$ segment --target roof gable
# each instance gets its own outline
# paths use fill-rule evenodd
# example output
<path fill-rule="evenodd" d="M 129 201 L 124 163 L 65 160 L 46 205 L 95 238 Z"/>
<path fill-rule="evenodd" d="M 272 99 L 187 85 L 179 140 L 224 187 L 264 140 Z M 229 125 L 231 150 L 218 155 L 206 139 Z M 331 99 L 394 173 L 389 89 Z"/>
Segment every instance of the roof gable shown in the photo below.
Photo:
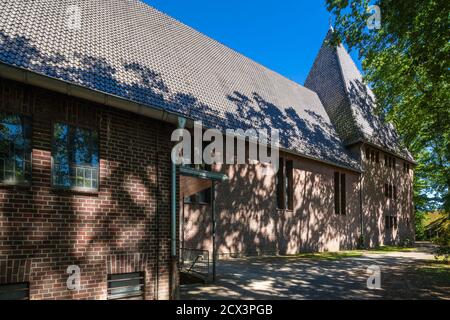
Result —
<path fill-rule="evenodd" d="M 376 99 L 368 85 L 364 83 L 362 75 L 343 45 L 332 47 L 328 43 L 332 31 L 330 30 L 325 39 L 305 83 L 305 87 L 317 92 L 325 108 L 342 139 L 345 144 L 349 144 L 359 141 L 367 142 L 393 153 L 410 161 L 414 161 L 408 150 L 402 146 L 400 138 L 392 124 L 388 123 L 380 116 L 376 114 Z"/>

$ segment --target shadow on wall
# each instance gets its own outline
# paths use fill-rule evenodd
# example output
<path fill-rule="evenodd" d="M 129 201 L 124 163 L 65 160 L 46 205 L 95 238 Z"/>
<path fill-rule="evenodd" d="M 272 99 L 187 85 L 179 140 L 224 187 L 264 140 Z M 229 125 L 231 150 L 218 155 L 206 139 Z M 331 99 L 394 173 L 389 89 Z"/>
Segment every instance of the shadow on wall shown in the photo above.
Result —
<path fill-rule="evenodd" d="M 338 215 L 334 214 L 333 168 L 320 165 L 312 165 L 306 161 L 299 161 L 294 164 L 294 210 L 277 210 L 276 203 L 275 173 L 263 164 L 232 165 L 215 168 L 229 177 L 229 181 L 217 185 L 216 207 L 217 221 L 217 246 L 219 255 L 226 257 L 231 256 L 271 254 L 295 254 L 300 252 L 333 251 L 355 248 L 360 228 L 358 175 L 348 175 L 347 192 L 348 198 L 346 215 Z M 186 239 L 192 249 L 211 250 L 211 234 L 210 207 L 200 210 L 186 206 Z"/>

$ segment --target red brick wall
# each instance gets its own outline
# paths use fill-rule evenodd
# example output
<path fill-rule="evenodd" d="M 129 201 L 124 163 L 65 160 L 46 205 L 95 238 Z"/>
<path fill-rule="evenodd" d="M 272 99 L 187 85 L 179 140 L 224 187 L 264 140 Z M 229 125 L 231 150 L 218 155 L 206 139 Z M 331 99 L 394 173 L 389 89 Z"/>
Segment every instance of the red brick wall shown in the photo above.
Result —
<path fill-rule="evenodd" d="M 18 112 L 33 116 L 33 174 L 31 187 L 0 186 L 0 262 L 5 266 L 17 261 L 19 265 L 31 265 L 27 272 L 11 268 L 0 268 L 0 281 L 6 282 L 12 279 L 29 280 L 31 299 L 105 299 L 107 290 L 107 270 L 126 271 L 146 271 L 146 299 L 168 299 L 169 288 L 170 252 L 170 136 L 173 129 L 170 125 L 105 106 L 5 80 L 0 78 L 0 110 Z M 100 187 L 98 193 L 86 194 L 57 190 L 51 187 L 51 142 L 52 126 L 54 121 L 62 121 L 96 128 L 99 132 L 100 154 Z M 81 291 L 69 291 L 66 287 L 68 265 L 78 265 L 81 269 Z M 160 193 L 157 198 L 156 163 L 158 163 Z M 159 219 L 156 213 L 158 197 Z M 114 268 L 110 261 L 116 262 Z"/>

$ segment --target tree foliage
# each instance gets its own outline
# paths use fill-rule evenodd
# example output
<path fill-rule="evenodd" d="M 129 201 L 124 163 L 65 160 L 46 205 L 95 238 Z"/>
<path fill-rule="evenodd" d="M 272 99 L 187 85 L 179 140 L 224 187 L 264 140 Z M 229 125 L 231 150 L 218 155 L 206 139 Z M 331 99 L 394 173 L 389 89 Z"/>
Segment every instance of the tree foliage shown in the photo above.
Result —
<path fill-rule="evenodd" d="M 415 202 L 420 210 L 431 210 L 443 208 L 450 212 L 450 87 L 449 83 L 450 63 L 449 22 L 450 0 L 410 0 L 406 1 L 390 0 L 326 0 L 327 6 L 335 21 L 335 30 L 333 42 L 343 42 L 351 49 L 358 50 L 362 63 L 365 78 L 377 96 L 378 112 L 386 114 L 388 120 L 393 122 L 407 147 L 413 154 L 417 162 L 415 185 Z M 367 22 L 373 12 L 368 11 L 369 5 L 377 5 L 381 12 L 381 29 L 368 30 Z"/>

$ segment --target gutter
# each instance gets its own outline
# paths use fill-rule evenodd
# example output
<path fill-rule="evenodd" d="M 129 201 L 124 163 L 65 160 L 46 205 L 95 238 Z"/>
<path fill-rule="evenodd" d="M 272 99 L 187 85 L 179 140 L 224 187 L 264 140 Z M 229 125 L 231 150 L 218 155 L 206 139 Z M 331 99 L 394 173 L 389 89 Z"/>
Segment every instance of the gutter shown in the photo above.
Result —
<path fill-rule="evenodd" d="M 10 66 L 0 62 L 0 77 L 30 85 L 53 91 L 74 97 L 105 105 L 147 117 L 176 125 L 178 124 L 178 117 L 180 114 L 173 112 L 169 112 L 162 108 L 138 103 L 112 94 L 108 94 L 97 90 L 84 87 L 80 85 L 74 84 L 67 81 L 43 75 L 22 68 Z M 189 124 L 193 126 L 194 120 L 188 119 Z"/>

